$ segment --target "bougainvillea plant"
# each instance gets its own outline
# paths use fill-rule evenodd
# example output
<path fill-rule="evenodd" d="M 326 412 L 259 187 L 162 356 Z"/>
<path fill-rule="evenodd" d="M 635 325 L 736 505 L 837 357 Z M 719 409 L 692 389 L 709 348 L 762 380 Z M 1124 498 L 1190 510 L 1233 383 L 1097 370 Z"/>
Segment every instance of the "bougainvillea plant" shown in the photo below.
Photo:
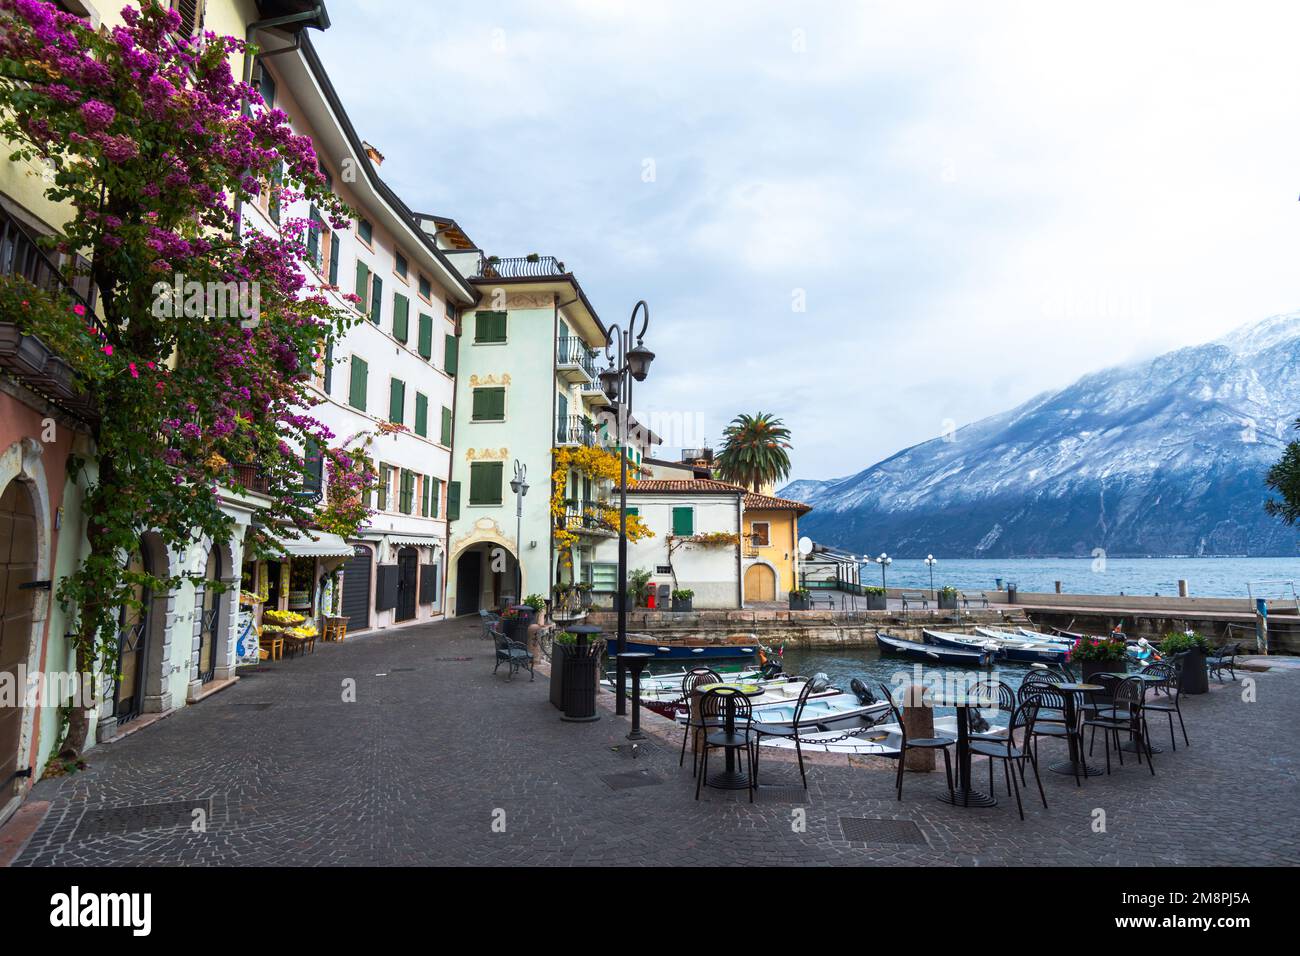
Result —
<path fill-rule="evenodd" d="M 24 330 L 51 342 L 86 342 L 69 360 L 79 386 L 97 399 L 100 415 L 91 425 L 96 464 L 75 476 L 86 485 L 84 508 L 89 549 L 75 572 L 60 583 L 58 598 L 76 614 L 76 666 L 81 673 L 116 674 L 119 619 L 140 584 L 156 592 L 175 587 L 192 574 L 130 571 L 128 557 L 150 531 L 176 552 L 201 541 L 228 542 L 236 525 L 220 505 L 234 466 L 252 464 L 268 498 L 258 504 L 257 524 L 291 538 L 314 527 L 313 498 L 301 494 L 307 469 L 301 448 L 329 448 L 330 433 L 308 413 L 315 402 L 308 385 L 325 349 L 351 321 L 349 310 L 332 306 L 322 289 L 309 286 L 301 267 L 310 220 L 285 218 L 276 232 L 254 228 L 245 208 L 260 196 L 277 206 L 306 198 L 337 228 L 347 227 L 350 212 L 328 189 L 309 139 L 291 132 L 284 112 L 267 108 L 254 88 L 237 80 L 231 65 L 253 52 L 241 39 L 208 33 L 182 38 L 178 15 L 152 0 L 122 10 L 122 24 L 104 32 L 42 0 L 0 0 L 0 135 L 11 145 L 11 159 L 44 163 L 53 175 L 45 196 L 68 210 L 70 217 L 54 250 L 83 265 L 97 293 L 97 317 L 71 297 L 62 307 L 31 309 Z M 89 714 L 73 713 L 65 750 L 75 753 L 84 746 Z M 260 554 L 274 545 L 259 532 L 250 535 L 245 547 Z"/>

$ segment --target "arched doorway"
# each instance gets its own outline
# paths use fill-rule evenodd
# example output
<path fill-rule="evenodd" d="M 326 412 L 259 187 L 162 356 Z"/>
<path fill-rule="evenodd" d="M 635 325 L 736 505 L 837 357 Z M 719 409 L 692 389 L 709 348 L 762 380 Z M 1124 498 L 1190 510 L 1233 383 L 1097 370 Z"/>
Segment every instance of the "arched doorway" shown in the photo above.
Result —
<path fill-rule="evenodd" d="M 216 649 L 221 613 L 221 592 L 210 585 L 220 582 L 222 571 L 221 555 L 218 546 L 214 545 L 209 552 L 204 581 L 195 597 L 198 614 L 197 680 L 205 685 L 214 679 L 217 658 Z"/>
<path fill-rule="evenodd" d="M 149 645 L 151 591 L 142 582 L 133 585 L 133 601 L 122 608 L 119 617 L 119 642 L 113 716 L 122 725 L 142 713 Z M 151 567 L 144 548 L 137 545 L 137 550 L 130 556 L 128 570 L 138 574 L 151 574 Z"/>
<path fill-rule="evenodd" d="M 27 663 L 34 615 L 36 591 L 28 586 L 35 580 L 38 556 L 38 529 L 31 495 L 21 481 L 12 480 L 0 498 L 0 672 L 18 695 L 17 706 L 0 707 L 0 810 L 16 792 L 19 772 L 18 760 L 24 715 L 25 682 L 18 680 L 18 668 Z"/>
<path fill-rule="evenodd" d="M 746 601 L 776 601 L 776 576 L 774 570 L 766 564 L 753 564 L 746 571 L 744 581 L 744 596 Z"/>
<path fill-rule="evenodd" d="M 462 553 L 457 561 L 456 611 L 458 615 L 474 614 L 480 610 L 480 596 L 482 588 L 482 571 L 483 555 L 479 549 L 471 549 Z"/>

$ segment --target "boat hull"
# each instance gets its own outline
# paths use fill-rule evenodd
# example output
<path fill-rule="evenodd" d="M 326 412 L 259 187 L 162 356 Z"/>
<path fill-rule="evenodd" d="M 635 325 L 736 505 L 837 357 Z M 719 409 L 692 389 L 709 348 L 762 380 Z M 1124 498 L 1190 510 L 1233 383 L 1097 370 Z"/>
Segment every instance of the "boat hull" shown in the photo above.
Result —
<path fill-rule="evenodd" d="M 656 660 L 671 660 L 675 661 L 702 660 L 744 659 L 755 657 L 759 648 L 757 643 L 745 645 L 679 645 L 659 644 L 629 639 L 626 642 L 626 651 L 630 653 L 645 653 L 652 654 Z M 608 638 L 607 653 L 612 657 L 616 641 L 612 638 Z"/>
<path fill-rule="evenodd" d="M 881 652 L 929 663 L 941 663 L 975 667 L 984 667 L 991 663 L 993 656 L 991 652 L 973 649 L 961 649 L 920 643 L 897 638 L 877 632 L 876 639 Z"/>

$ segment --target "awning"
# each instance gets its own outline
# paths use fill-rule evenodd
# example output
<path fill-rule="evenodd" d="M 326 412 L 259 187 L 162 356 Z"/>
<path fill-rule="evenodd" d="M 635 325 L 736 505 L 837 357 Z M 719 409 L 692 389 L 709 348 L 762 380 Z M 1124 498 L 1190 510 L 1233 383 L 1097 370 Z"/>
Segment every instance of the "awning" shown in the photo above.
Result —
<path fill-rule="evenodd" d="M 301 537 L 295 539 L 281 538 L 272 538 L 272 545 L 278 547 L 292 557 L 351 557 L 354 553 L 354 547 L 338 535 L 324 532 L 312 532 L 309 538 L 306 533 Z"/>
<path fill-rule="evenodd" d="M 443 538 L 433 535 L 395 533 L 387 536 L 390 544 L 396 546 L 437 547 L 442 546 Z"/>

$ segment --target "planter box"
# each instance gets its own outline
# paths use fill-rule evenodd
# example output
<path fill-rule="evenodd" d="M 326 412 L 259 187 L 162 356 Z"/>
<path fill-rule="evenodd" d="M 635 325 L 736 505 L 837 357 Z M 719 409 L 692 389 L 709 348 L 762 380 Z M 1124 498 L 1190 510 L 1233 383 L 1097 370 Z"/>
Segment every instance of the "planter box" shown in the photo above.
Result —
<path fill-rule="evenodd" d="M 937 605 L 940 610 L 956 610 L 958 606 L 958 596 L 955 594 L 946 594 L 940 591 L 937 596 Z"/>
<path fill-rule="evenodd" d="M 1179 679 L 1179 689 L 1182 694 L 1190 694 L 1194 695 L 1208 693 L 1209 688 L 1207 668 L 1204 652 L 1200 648 L 1194 647 L 1177 656 L 1180 660 L 1181 667 Z"/>
<path fill-rule="evenodd" d="M 1115 672 L 1121 672 L 1127 669 L 1125 662 L 1079 661 L 1082 683 L 1096 683 L 1095 677 L 1100 674 Z"/>
<path fill-rule="evenodd" d="M 598 648 L 586 644 L 584 655 L 578 655 L 576 646 L 556 643 L 552 649 L 549 697 L 551 704 L 561 710 L 566 720 L 588 721 L 597 719 L 596 697 L 599 681 L 599 667 L 602 656 Z"/>
<path fill-rule="evenodd" d="M 671 610 L 674 612 L 689 612 L 693 610 L 693 598 L 682 599 L 672 598 L 671 603 Z"/>
<path fill-rule="evenodd" d="M 887 595 L 868 594 L 865 596 L 867 604 L 867 610 L 887 610 Z"/>
<path fill-rule="evenodd" d="M 810 597 L 799 597 L 790 593 L 788 600 L 790 610 L 808 610 L 810 607 Z"/>

